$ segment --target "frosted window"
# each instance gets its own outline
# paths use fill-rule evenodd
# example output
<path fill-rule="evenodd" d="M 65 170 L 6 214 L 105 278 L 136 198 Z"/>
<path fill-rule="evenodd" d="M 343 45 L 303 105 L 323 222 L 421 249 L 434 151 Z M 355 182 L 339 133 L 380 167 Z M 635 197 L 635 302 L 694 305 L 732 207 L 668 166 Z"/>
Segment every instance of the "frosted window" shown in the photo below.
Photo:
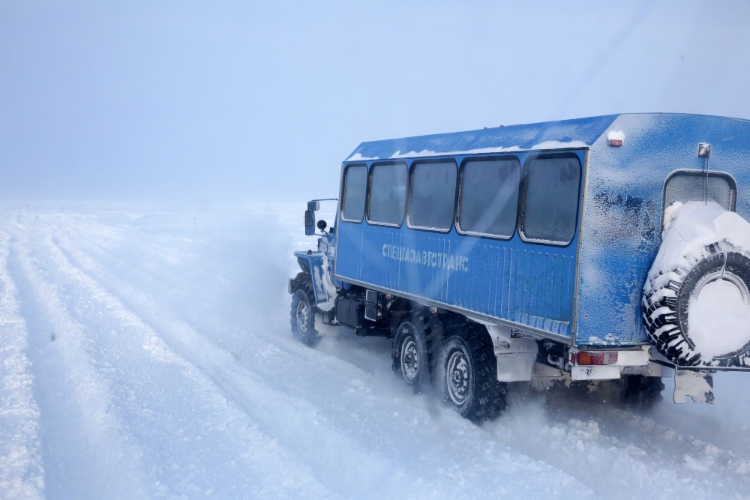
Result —
<path fill-rule="evenodd" d="M 369 222 L 391 225 L 399 225 L 403 222 L 406 196 L 407 170 L 406 164 L 383 164 L 373 166 L 371 171 L 370 194 L 368 217 Z"/>
<path fill-rule="evenodd" d="M 345 174 L 343 200 L 343 218 L 346 220 L 360 222 L 363 218 L 365 206 L 367 178 L 367 167 L 363 165 L 350 166 L 346 169 Z"/>
<path fill-rule="evenodd" d="M 473 160 L 465 163 L 462 170 L 459 212 L 459 227 L 461 231 L 506 238 L 510 238 L 515 231 L 517 214 L 519 185 L 520 181 L 520 164 L 516 158 Z"/>
<path fill-rule="evenodd" d="M 664 209 L 676 201 L 684 202 L 693 201 L 702 201 L 704 197 L 704 184 L 707 189 L 707 200 L 715 202 L 727 210 L 733 211 L 735 207 L 736 193 L 736 186 L 732 177 L 726 173 L 709 171 L 706 183 L 706 172 L 698 170 L 686 170 L 676 172 L 669 177 L 666 183 L 664 193 Z"/>
<path fill-rule="evenodd" d="M 539 157 L 529 161 L 526 174 L 526 182 L 522 223 L 523 239 L 555 244 L 569 244 L 575 235 L 581 167 L 580 162 L 576 156 L 557 157 Z"/>
<path fill-rule="evenodd" d="M 441 230 L 450 230 L 454 216 L 457 169 L 454 162 L 432 162 L 430 163 L 418 163 L 413 166 L 409 218 L 409 225 L 423 228 Z"/>

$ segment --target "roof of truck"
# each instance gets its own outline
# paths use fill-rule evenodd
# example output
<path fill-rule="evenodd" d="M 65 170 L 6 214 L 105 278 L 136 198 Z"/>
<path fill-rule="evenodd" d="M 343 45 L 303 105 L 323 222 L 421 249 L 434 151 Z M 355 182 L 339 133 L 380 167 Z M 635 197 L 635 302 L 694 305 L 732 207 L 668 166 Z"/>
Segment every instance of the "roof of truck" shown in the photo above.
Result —
<path fill-rule="evenodd" d="M 585 118 L 489 128 L 478 130 L 365 142 L 361 143 L 345 161 L 425 157 L 429 156 L 509 152 L 515 151 L 583 148 L 592 146 L 609 128 L 621 114 Z M 738 119 L 667 113 L 636 114 L 644 119 L 644 124 L 655 117 L 671 117 L 703 119 L 707 118 L 740 121 L 748 121 Z"/>

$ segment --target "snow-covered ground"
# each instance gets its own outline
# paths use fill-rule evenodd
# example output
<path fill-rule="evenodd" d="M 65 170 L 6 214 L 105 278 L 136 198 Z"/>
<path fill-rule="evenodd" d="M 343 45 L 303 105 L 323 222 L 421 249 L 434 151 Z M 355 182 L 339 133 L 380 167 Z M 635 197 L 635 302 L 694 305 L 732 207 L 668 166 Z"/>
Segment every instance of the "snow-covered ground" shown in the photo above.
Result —
<path fill-rule="evenodd" d="M 667 401 L 645 415 L 575 391 L 556 391 L 544 397 L 513 386 L 510 410 L 496 421 L 477 426 L 463 420 L 427 395 L 416 396 L 390 372 L 389 340 L 346 336 L 325 339 L 313 350 L 296 343 L 289 332 L 287 279 L 296 272 L 292 250 L 313 246 L 315 239 L 303 237 L 302 206 L 270 206 L 232 211 L 78 210 L 5 210 L 0 217 L 0 498 L 289 497 L 325 498 L 634 497 L 691 498 L 746 497 L 750 494 L 749 374 L 721 374 L 716 377 L 716 405 L 675 405 Z"/>

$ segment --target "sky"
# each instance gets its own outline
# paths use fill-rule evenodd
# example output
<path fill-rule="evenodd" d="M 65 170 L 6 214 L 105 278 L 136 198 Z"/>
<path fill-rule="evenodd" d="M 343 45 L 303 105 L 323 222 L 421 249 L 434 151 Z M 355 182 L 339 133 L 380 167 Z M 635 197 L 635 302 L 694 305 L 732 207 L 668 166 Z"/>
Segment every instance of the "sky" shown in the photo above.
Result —
<path fill-rule="evenodd" d="M 744 0 L 726 1 L 543 2 L 457 1 L 210 1 L 0 1 L 0 201 L 32 202 L 36 200 L 123 200 L 188 203 L 302 202 L 313 198 L 336 196 L 341 162 L 363 141 L 625 112 L 686 112 L 750 118 L 747 88 L 750 77 L 750 3 Z"/>

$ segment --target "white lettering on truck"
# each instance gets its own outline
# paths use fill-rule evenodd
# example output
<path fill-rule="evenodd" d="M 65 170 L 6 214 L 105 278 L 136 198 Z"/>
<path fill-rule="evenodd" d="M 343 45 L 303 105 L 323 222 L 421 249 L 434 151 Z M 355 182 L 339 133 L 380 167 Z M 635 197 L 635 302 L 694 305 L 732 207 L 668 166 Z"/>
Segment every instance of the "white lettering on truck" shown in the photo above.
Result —
<path fill-rule="evenodd" d="M 387 258 L 394 260 L 413 263 L 431 267 L 468 272 L 468 257 L 459 255 L 448 254 L 439 252 L 421 251 L 395 245 L 384 244 L 382 248 L 382 255 Z"/>

